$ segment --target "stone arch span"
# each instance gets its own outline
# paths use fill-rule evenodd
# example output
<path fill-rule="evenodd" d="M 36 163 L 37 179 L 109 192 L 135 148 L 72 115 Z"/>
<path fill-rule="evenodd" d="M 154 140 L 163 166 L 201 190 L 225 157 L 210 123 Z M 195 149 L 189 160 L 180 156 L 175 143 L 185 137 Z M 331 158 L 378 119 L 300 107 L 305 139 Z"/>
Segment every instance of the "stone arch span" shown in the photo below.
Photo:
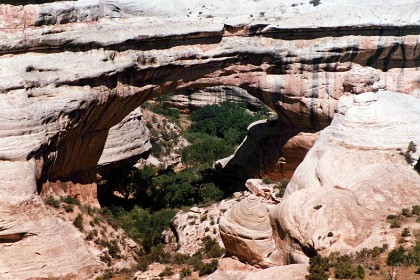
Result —
<path fill-rule="evenodd" d="M 0 185 L 10 185 L 10 180 L 18 182 L 25 178 L 29 190 L 34 185 L 58 180 L 88 184 L 95 181 L 95 168 L 102 153 L 109 130 L 145 101 L 165 93 L 213 86 L 235 86 L 246 90 L 276 111 L 282 123 L 291 127 L 314 131 L 324 128 L 331 122 L 340 96 L 385 88 L 402 93 L 418 94 L 420 88 L 417 77 L 419 64 L 419 27 L 414 25 L 381 27 L 377 25 L 355 26 L 331 26 L 323 28 L 280 28 L 278 23 L 229 25 L 218 19 L 206 18 L 192 24 L 190 20 L 169 20 L 163 24 L 161 20 L 130 17 L 113 22 L 103 21 L 51 24 L 26 18 L 26 26 L 16 25 L 0 31 L 3 45 L 0 56 L 0 77 L 0 105 L 5 113 L 0 118 L 0 169 L 9 171 L 0 181 Z M 21 39 L 20 34 L 25 34 L 25 40 Z"/>

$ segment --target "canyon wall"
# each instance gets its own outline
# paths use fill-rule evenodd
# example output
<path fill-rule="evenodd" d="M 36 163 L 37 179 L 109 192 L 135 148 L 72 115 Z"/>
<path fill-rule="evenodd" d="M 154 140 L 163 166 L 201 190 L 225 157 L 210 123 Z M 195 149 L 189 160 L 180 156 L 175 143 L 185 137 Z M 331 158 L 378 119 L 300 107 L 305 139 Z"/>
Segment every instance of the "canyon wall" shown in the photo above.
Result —
<path fill-rule="evenodd" d="M 418 1 L 407 0 L 385 5 L 380 1 L 331 1 L 316 6 L 306 2 L 261 0 L 262 1 L 181 0 L 169 4 L 165 1 L 106 0 L 102 1 L 80 0 L 34 5 L 16 5 L 17 1 L 3 1 L 0 7 L 0 139 L 0 202 L 3 220 L 14 220 L 17 214 L 10 210 L 21 204 L 23 213 L 28 201 L 39 200 L 33 194 L 47 185 L 69 183 L 94 187 L 97 163 L 107 163 L 113 150 L 103 152 L 104 148 L 113 146 L 109 131 L 146 100 L 166 93 L 218 86 L 233 86 L 243 89 L 276 111 L 282 124 L 300 131 L 315 132 L 328 126 L 337 110 L 338 99 L 342 96 L 385 89 L 418 97 L 420 90 L 419 75 L 420 35 L 418 19 L 420 8 Z M 117 160 L 137 156 L 142 151 L 146 141 L 130 132 L 133 141 Z M 42 271 L 41 265 L 32 267 L 39 277 L 64 276 L 54 269 Z M 34 223 L 24 232 L 47 236 L 51 233 L 42 232 L 43 223 Z M 1 273 L 13 277 L 18 271 L 15 265 L 7 263 Z M 30 234 L 25 242 L 40 246 Z M 74 261 L 69 260 L 64 266 L 70 271 Z M 13 244 L 8 250 L 19 249 Z M 11 225 L 7 234 L 14 233 Z M 52 215 L 42 210 L 47 217 Z"/>
<path fill-rule="evenodd" d="M 208 17 L 202 11 L 197 14 L 174 11 L 172 17 L 163 18 L 157 16 L 161 11 L 152 11 L 150 17 L 134 15 L 146 4 L 136 4 L 131 1 L 115 1 L 114 6 L 107 2 L 102 5 L 92 4 L 89 0 L 32 6 L 1 6 L 1 27 L 0 88 L 3 112 L 0 130 L 2 165 L 10 161 L 24 165 L 29 161 L 34 161 L 32 172 L 39 184 L 56 180 L 88 183 L 95 180 L 95 168 L 103 150 L 109 129 L 118 123 L 145 100 L 170 91 L 225 85 L 243 88 L 276 111 L 283 124 L 315 131 L 327 127 L 335 111 L 338 98 L 343 95 L 382 88 L 417 95 L 419 91 L 418 73 L 419 59 L 419 28 L 414 19 L 418 6 L 406 1 L 397 7 L 406 12 L 404 21 L 390 17 L 386 23 L 374 19 L 372 15 L 366 18 L 325 21 L 320 15 L 335 11 L 333 7 L 323 6 L 307 8 L 301 18 L 292 17 L 293 7 L 284 7 L 289 11 L 271 15 L 276 4 L 266 1 L 265 11 L 257 15 L 223 17 L 216 12 Z M 380 17 L 382 7 L 372 6 L 372 12 Z M 344 14 L 340 12 L 334 18 Z"/>

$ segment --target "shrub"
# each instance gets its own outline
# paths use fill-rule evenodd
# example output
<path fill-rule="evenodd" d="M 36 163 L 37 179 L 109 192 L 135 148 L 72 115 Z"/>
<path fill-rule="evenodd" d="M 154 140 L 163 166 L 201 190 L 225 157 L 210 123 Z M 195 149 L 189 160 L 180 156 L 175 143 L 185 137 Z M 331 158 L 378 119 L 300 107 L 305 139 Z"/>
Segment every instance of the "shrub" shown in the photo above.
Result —
<path fill-rule="evenodd" d="M 218 242 L 210 237 L 209 236 L 205 236 L 203 239 L 202 237 L 203 247 L 200 251 L 200 253 L 202 253 L 209 258 L 218 258 L 222 256 L 225 252 L 225 250 L 219 246 Z"/>
<path fill-rule="evenodd" d="M 114 258 L 119 258 L 120 249 L 116 241 L 114 240 L 113 240 L 107 244 L 108 248 L 108 254 Z"/>
<path fill-rule="evenodd" d="M 163 150 L 160 144 L 156 142 L 152 142 L 152 147 L 151 151 L 152 155 L 156 157 L 160 157 L 163 152 Z"/>
<path fill-rule="evenodd" d="M 411 214 L 414 215 L 420 215 L 420 205 L 413 205 L 412 207 Z"/>
<path fill-rule="evenodd" d="M 387 260 L 387 265 L 390 266 L 401 266 L 404 262 L 404 255 L 406 251 L 405 250 L 403 247 L 399 247 L 390 251 Z"/>
<path fill-rule="evenodd" d="M 401 234 L 402 237 L 406 237 L 410 236 L 410 230 L 408 228 L 404 228 Z"/>
<path fill-rule="evenodd" d="M 397 228 L 401 227 L 401 219 L 396 218 L 391 220 L 391 224 L 390 227 L 393 228 Z"/>
<path fill-rule="evenodd" d="M 319 256 L 315 256 L 315 257 L 310 258 L 309 263 L 309 269 L 308 267 L 309 274 L 304 277 L 308 280 L 327 280 L 329 275 L 325 272 L 330 268 L 329 260 L 327 258 L 323 258 Z"/>
<path fill-rule="evenodd" d="M 199 276 L 201 276 L 205 275 L 210 274 L 217 270 L 218 265 L 218 261 L 217 260 L 213 260 L 209 263 L 206 263 L 201 266 L 199 270 Z"/>
<path fill-rule="evenodd" d="M 414 161 L 411 156 L 411 153 L 415 153 L 416 151 L 416 144 L 412 141 L 410 141 L 406 151 L 404 154 L 406 161 L 408 164 L 412 164 Z"/>
<path fill-rule="evenodd" d="M 161 277 L 168 276 L 172 276 L 174 273 L 170 267 L 165 267 L 165 269 L 158 275 Z"/>
<path fill-rule="evenodd" d="M 312 0 L 308 2 L 314 6 L 314 7 L 320 5 L 321 3 L 321 1 L 319 0 Z"/>
<path fill-rule="evenodd" d="M 281 182 L 276 185 L 276 186 L 279 190 L 279 192 L 275 195 L 278 197 L 283 197 L 286 189 L 289 182 L 289 180 L 282 180 Z"/>
<path fill-rule="evenodd" d="M 215 201 L 219 201 L 223 198 L 224 194 L 219 188 L 212 183 L 207 183 L 203 185 L 200 190 L 200 196 L 202 201 L 204 202 Z"/>
<path fill-rule="evenodd" d="M 176 253 L 173 256 L 173 262 L 176 264 L 184 264 L 188 263 L 188 262 L 190 258 L 190 256 L 186 254 Z"/>
<path fill-rule="evenodd" d="M 55 208 L 59 208 L 60 206 L 60 200 L 55 199 L 53 196 L 48 196 L 44 201 L 45 204 L 51 206 Z"/>
<path fill-rule="evenodd" d="M 102 274 L 102 275 L 95 278 L 95 280 L 108 280 L 112 279 L 112 278 L 114 275 L 113 271 L 108 269 Z"/>
<path fill-rule="evenodd" d="M 412 216 L 411 211 L 409 208 L 403 208 L 401 212 L 401 215 L 405 217 L 410 217 Z"/>
<path fill-rule="evenodd" d="M 102 254 L 100 257 L 100 260 L 105 263 L 107 263 L 108 266 L 111 266 L 112 262 L 112 260 L 108 253 L 104 253 L 106 254 Z"/>
<path fill-rule="evenodd" d="M 87 240 L 89 241 L 94 239 L 94 236 L 95 238 L 98 234 L 98 232 L 95 228 L 94 230 L 90 231 L 89 232 L 87 236 L 86 235 L 86 240 Z"/>
<path fill-rule="evenodd" d="M 180 277 L 180 278 L 184 278 L 188 276 L 191 276 L 192 273 L 190 269 L 188 268 L 184 268 L 181 270 Z"/>
<path fill-rule="evenodd" d="M 74 221 L 73 220 L 73 225 L 77 228 L 78 228 L 82 233 L 84 228 L 83 225 L 83 218 L 82 214 L 78 214 Z"/>
<path fill-rule="evenodd" d="M 74 208 L 73 209 L 73 205 L 69 204 L 68 205 L 64 205 L 63 207 L 64 209 L 67 213 L 72 212 L 73 212 Z"/>
<path fill-rule="evenodd" d="M 182 157 L 184 162 L 189 166 L 196 166 L 204 168 L 210 168 L 215 161 L 222 158 L 226 157 L 233 153 L 234 149 L 234 146 L 228 145 L 224 139 L 213 136 L 203 134 L 200 136 L 193 140 L 191 145 L 185 148 L 182 153 Z M 191 141 L 191 137 L 189 140 Z"/>
<path fill-rule="evenodd" d="M 76 205 L 80 206 L 81 204 L 79 200 L 80 199 L 75 198 L 71 196 L 68 196 L 64 198 L 63 201 L 64 202 L 68 204 L 69 205 Z"/>
<path fill-rule="evenodd" d="M 268 177 L 263 177 L 262 182 L 265 184 L 271 184 L 275 182 Z"/>
<path fill-rule="evenodd" d="M 334 263 L 335 273 L 335 277 L 338 279 L 351 279 L 362 278 L 358 273 L 363 274 L 363 278 L 364 276 L 364 271 L 362 267 L 361 270 L 353 265 L 353 260 L 348 255 L 344 255 L 337 258 L 335 265 Z"/>

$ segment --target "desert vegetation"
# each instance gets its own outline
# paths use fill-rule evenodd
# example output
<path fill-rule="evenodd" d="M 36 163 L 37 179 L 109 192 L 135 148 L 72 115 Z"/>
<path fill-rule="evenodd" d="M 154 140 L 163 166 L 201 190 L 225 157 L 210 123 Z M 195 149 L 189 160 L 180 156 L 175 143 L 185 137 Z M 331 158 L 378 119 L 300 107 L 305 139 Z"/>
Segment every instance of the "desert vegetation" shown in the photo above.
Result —
<path fill-rule="evenodd" d="M 217 269 L 219 257 L 225 252 L 211 237 L 205 237 L 202 241 L 203 247 L 195 254 L 191 256 L 176 253 L 162 243 L 162 231 L 168 228 L 178 209 L 220 200 L 226 195 L 220 186 L 214 182 L 214 175 L 211 169 L 213 161 L 231 155 L 246 135 L 248 124 L 265 117 L 267 112 L 251 112 L 241 106 L 228 103 L 207 106 L 199 110 L 192 112 L 190 116 L 182 116 L 177 109 L 166 108 L 163 104 L 171 95 L 167 95 L 146 104 L 146 108 L 157 114 L 166 118 L 159 122 L 157 117 L 152 117 L 152 123 L 147 125 L 151 132 L 152 154 L 156 157 L 168 154 L 181 134 L 191 144 L 180 151 L 185 168 L 176 172 L 172 170 L 160 170 L 151 166 L 146 166 L 140 170 L 129 165 L 123 165 L 109 171 L 104 177 L 101 183 L 100 189 L 107 193 L 103 196 L 108 198 L 114 196 L 114 199 L 104 199 L 101 203 L 105 206 L 100 213 L 114 228 L 121 228 L 134 240 L 139 244 L 141 249 L 138 255 L 138 265 L 133 269 L 145 271 L 151 263 L 159 263 L 168 265 L 159 277 L 169 276 L 175 273 L 179 274 L 181 278 L 196 274 L 200 276 L 211 273 Z M 180 124 L 182 118 L 189 118 L 189 124 L 179 133 L 171 133 L 171 123 Z M 120 272 L 108 271 L 98 279 L 110 279 Z M 113 255 L 109 253 L 103 257 L 105 262 L 109 262 Z M 115 199 L 115 191 L 119 194 L 120 198 Z M 94 235 L 95 231 L 89 234 Z"/>
<path fill-rule="evenodd" d="M 336 279 L 405 279 L 411 275 L 420 274 L 420 231 L 404 227 L 400 232 L 399 245 L 390 251 L 388 244 L 370 249 L 363 249 L 355 254 L 345 255 L 332 254 L 327 257 L 316 256 L 310 259 L 309 273 L 305 278 L 309 280 L 326 280 L 332 277 Z M 400 213 L 387 215 L 387 219 L 390 223 L 390 229 L 398 229 L 405 223 L 414 221 L 418 223 L 420 214 L 420 205 L 414 205 L 410 208 L 403 208 Z"/>

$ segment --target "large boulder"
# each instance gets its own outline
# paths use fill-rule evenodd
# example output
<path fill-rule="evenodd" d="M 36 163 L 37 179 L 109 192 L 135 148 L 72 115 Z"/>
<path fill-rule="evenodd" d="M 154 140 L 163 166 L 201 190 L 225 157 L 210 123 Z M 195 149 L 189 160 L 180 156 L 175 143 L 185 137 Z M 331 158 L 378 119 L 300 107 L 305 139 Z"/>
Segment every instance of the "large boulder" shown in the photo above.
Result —
<path fill-rule="evenodd" d="M 269 258 L 275 249 L 275 245 L 272 236 L 272 229 L 269 218 L 267 206 L 262 202 L 261 198 L 251 194 L 235 205 L 222 216 L 219 223 L 220 230 L 220 234 L 228 254 L 234 255 L 244 262 L 262 267 L 274 266 L 277 263 L 275 258 Z"/>
<path fill-rule="evenodd" d="M 333 251 L 344 253 L 380 245 L 386 243 L 394 245 L 395 239 L 389 232 L 389 225 L 385 218 L 387 214 L 398 212 L 403 208 L 420 203 L 420 176 L 413 168 L 415 161 L 410 158 L 419 158 L 420 152 L 411 153 L 408 161 L 407 151 L 411 141 L 420 148 L 420 100 L 414 97 L 380 90 L 378 93 L 366 93 L 342 98 L 335 118 L 330 126 L 322 131 L 318 140 L 297 169 L 288 186 L 283 200 L 272 213 L 276 227 L 276 244 L 287 256 L 302 250 L 307 256 L 318 254 L 326 255 Z"/>

